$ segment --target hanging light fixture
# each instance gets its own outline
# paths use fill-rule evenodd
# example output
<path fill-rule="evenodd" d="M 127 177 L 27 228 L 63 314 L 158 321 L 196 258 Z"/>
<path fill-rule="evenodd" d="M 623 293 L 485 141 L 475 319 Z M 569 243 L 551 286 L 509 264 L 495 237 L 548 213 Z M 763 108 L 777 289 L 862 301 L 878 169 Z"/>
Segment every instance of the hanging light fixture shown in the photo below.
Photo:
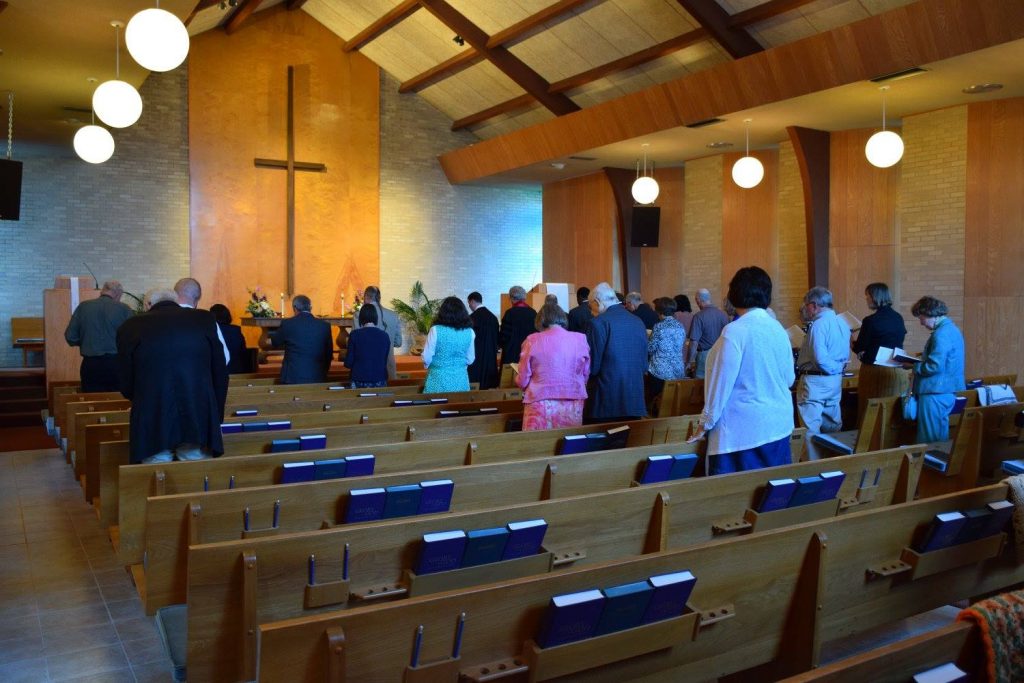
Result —
<path fill-rule="evenodd" d="M 115 150 L 115 143 L 111 134 L 106 128 L 96 125 L 94 116 L 92 125 L 85 125 L 77 131 L 73 140 L 73 145 L 78 156 L 88 163 L 99 164 L 109 160 Z"/>
<path fill-rule="evenodd" d="M 877 132 L 870 137 L 865 146 L 865 154 L 868 161 L 873 165 L 880 168 L 889 168 L 900 161 L 904 152 L 904 144 L 900 136 L 893 131 L 886 130 L 886 96 L 889 86 L 883 86 L 879 89 L 882 93 L 882 131 Z"/>
<path fill-rule="evenodd" d="M 739 186 L 745 189 L 750 189 L 757 186 L 764 177 L 764 167 L 761 161 L 749 155 L 749 130 L 752 119 L 745 119 L 746 129 L 746 135 L 745 156 L 736 161 L 733 166 L 731 172 L 733 181 Z"/>
<path fill-rule="evenodd" d="M 156 7 L 143 10 L 134 15 L 128 24 L 126 31 L 126 44 L 129 52 L 138 64 L 151 71 L 166 72 L 178 67 L 186 59 L 189 49 L 189 36 L 186 28 L 180 19 L 172 13 L 159 8 L 159 0 L 156 0 Z"/>
<path fill-rule="evenodd" d="M 100 120 L 112 127 L 123 128 L 130 126 L 137 122 L 142 112 L 143 105 L 141 97 L 136 89 L 130 84 L 119 79 L 120 28 L 124 26 L 122 22 L 112 21 L 111 26 L 115 28 L 116 40 L 116 77 L 101 84 L 95 91 L 93 95 L 93 110 Z"/>
<path fill-rule="evenodd" d="M 643 160 L 642 175 L 640 160 L 637 160 L 637 177 L 631 188 L 631 193 L 634 199 L 638 204 L 645 205 L 652 204 L 659 197 L 660 188 L 653 176 L 654 170 L 654 162 L 651 163 L 650 175 L 648 175 L 647 158 L 647 149 L 650 144 L 642 143 L 643 153 Z"/>

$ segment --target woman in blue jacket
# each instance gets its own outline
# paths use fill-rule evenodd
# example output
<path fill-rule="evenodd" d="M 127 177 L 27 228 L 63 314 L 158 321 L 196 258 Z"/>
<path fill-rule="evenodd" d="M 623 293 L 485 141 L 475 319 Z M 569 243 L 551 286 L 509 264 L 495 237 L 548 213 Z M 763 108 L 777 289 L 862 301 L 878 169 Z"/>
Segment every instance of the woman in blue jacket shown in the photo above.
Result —
<path fill-rule="evenodd" d="M 965 348 L 963 334 L 947 316 L 948 308 L 945 302 L 925 295 L 912 306 L 912 314 L 919 319 L 921 325 L 932 331 L 921 356 L 921 360 L 913 365 L 914 379 L 914 390 L 917 397 L 917 443 L 943 442 L 949 440 L 949 415 L 955 401 L 955 392 L 965 390 Z"/>

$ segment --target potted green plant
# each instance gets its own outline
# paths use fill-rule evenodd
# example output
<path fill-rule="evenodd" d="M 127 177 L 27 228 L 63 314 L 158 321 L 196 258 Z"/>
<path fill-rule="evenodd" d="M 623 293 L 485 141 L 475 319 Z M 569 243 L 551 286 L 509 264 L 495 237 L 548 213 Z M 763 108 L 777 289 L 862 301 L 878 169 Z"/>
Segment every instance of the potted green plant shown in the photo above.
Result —
<path fill-rule="evenodd" d="M 408 303 L 398 299 L 391 299 L 391 305 L 394 311 L 412 333 L 414 341 L 410 352 L 419 355 L 425 343 L 425 337 L 428 332 L 441 303 L 442 299 L 431 299 L 425 294 L 421 281 L 416 281 L 411 290 Z"/>

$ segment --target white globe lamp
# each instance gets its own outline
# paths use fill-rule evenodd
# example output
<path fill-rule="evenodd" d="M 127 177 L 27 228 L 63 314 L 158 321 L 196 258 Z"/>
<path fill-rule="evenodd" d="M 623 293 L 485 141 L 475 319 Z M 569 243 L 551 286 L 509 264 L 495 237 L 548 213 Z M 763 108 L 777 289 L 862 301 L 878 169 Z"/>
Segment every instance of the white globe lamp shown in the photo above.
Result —
<path fill-rule="evenodd" d="M 99 164 L 109 160 L 115 150 L 115 144 L 112 136 L 108 130 L 100 126 L 94 125 L 86 125 L 76 132 L 73 142 L 74 148 L 79 157 L 88 163 Z"/>
<path fill-rule="evenodd" d="M 904 152 L 904 144 L 900 136 L 896 132 L 883 130 L 876 133 L 870 137 L 865 146 L 865 155 L 870 164 L 879 168 L 889 168 L 900 161 Z"/>
<path fill-rule="evenodd" d="M 652 204 L 658 197 L 660 190 L 659 185 L 653 177 L 647 176 L 641 176 L 635 180 L 632 186 L 631 191 L 633 198 L 638 204 L 645 205 Z"/>
<path fill-rule="evenodd" d="M 138 64 L 151 71 L 166 72 L 178 67 L 186 59 L 189 49 L 189 36 L 186 28 L 179 18 L 170 12 L 157 8 L 149 8 L 141 11 L 134 15 L 127 25 L 126 40 L 128 51 Z"/>
<path fill-rule="evenodd" d="M 735 162 L 732 168 L 731 173 L 733 181 L 740 187 L 746 189 L 750 189 L 757 186 L 762 180 L 765 172 L 763 164 L 759 159 L 749 156 L 744 156 Z"/>
<path fill-rule="evenodd" d="M 132 85 L 124 81 L 114 79 L 102 83 L 94 92 L 92 102 L 93 110 L 103 123 L 115 128 L 124 128 L 132 125 L 137 122 L 141 115 L 143 107 L 143 103 L 139 93 Z"/>

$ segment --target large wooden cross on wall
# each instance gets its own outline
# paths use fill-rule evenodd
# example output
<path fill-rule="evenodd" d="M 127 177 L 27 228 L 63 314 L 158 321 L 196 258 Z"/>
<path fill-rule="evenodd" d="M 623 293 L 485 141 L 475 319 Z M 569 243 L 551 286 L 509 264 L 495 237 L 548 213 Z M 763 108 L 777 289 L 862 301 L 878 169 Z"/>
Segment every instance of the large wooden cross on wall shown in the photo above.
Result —
<path fill-rule="evenodd" d="M 286 205 L 287 221 L 287 262 L 286 267 L 287 291 L 290 297 L 296 293 L 295 284 L 295 171 L 326 172 L 326 166 L 321 163 L 295 161 L 294 108 L 294 66 L 288 66 L 287 73 L 287 158 L 282 160 L 259 158 L 254 159 L 256 167 L 285 170 L 287 174 Z"/>

